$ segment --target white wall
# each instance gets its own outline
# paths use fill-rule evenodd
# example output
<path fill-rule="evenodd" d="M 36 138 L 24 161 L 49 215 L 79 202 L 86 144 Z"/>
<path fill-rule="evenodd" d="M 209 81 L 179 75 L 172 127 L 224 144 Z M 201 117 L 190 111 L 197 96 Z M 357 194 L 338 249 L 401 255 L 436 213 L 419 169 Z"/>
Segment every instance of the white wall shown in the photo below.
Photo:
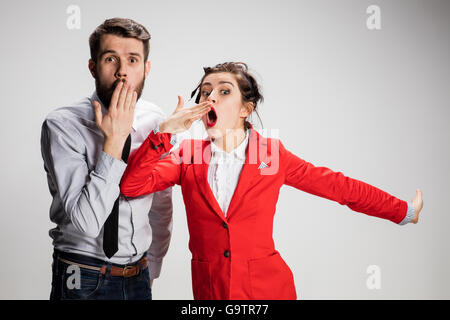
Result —
<path fill-rule="evenodd" d="M 1 200 L 0 235 L 0 299 L 48 299 L 50 291 L 52 246 L 48 231 L 52 226 L 48 213 L 51 200 L 40 154 L 40 127 L 45 115 L 53 109 L 91 94 L 95 86 L 86 66 L 89 58 L 88 38 L 93 29 L 107 18 L 118 16 L 131 18 L 145 25 L 152 35 L 150 56 L 152 67 L 142 98 L 158 103 L 168 114 L 175 108 L 178 93 L 187 98 L 203 74 L 202 67 L 226 61 L 244 61 L 254 70 L 262 86 L 265 100 L 259 111 L 266 129 L 278 129 L 284 145 L 298 156 L 317 165 L 322 165 L 378 187 L 409 202 L 419 187 L 424 191 L 424 208 L 418 225 L 397 226 L 390 222 L 366 216 L 334 203 L 288 187 L 282 189 L 276 214 L 274 235 L 276 246 L 294 273 L 299 299 L 448 299 L 450 280 L 449 238 L 450 152 L 450 43 L 450 1 L 234 1 L 71 1 L 2 1 L 0 5 L 1 77 L 1 138 L 2 144 L 0 192 Z M 174 187 L 174 234 L 161 276 L 154 284 L 153 299 L 192 299 L 187 227 L 180 189 Z M 381 10 L 381 30 L 368 30 L 366 22 L 370 15 L 365 10 L 371 5 L 378 5 Z M 369 265 L 379 266 L 381 273 L 381 289 L 369 290 L 366 284 L 369 275 L 366 271 Z M 78 5 L 81 13 L 80 29 L 69 30 L 67 24 L 69 5 Z"/>

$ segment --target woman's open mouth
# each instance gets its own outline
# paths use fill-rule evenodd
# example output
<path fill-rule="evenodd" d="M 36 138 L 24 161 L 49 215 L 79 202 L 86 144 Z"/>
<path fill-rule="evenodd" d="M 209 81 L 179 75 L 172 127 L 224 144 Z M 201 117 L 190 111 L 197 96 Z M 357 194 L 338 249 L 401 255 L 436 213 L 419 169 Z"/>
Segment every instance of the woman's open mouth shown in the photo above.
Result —
<path fill-rule="evenodd" d="M 206 123 L 208 127 L 212 127 L 216 124 L 217 120 L 217 115 L 214 108 L 212 106 L 211 109 L 207 114 L 206 121 Z"/>

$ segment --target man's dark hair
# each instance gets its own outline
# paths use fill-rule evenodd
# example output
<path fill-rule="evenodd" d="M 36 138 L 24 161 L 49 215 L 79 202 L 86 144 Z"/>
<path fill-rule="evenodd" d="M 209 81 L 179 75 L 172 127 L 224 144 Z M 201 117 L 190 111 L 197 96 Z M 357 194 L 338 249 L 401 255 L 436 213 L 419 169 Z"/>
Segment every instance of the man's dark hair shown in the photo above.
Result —
<path fill-rule="evenodd" d="M 149 41 L 151 36 L 147 29 L 142 25 L 130 19 L 120 18 L 113 18 L 105 20 L 103 24 L 99 25 L 90 36 L 89 40 L 91 59 L 95 62 L 97 62 L 100 46 L 101 36 L 107 34 L 111 34 L 123 37 L 134 38 L 142 41 L 144 48 L 144 62 L 147 61 L 150 48 Z"/>

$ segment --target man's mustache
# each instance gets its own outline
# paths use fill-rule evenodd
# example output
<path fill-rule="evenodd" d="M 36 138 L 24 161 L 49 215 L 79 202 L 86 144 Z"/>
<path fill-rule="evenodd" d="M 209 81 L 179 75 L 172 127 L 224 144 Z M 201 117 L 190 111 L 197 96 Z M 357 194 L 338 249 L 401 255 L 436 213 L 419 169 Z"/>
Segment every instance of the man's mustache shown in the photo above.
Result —
<path fill-rule="evenodd" d="M 105 107 L 108 108 L 113 94 L 118 84 L 122 81 L 127 82 L 128 80 L 129 79 L 123 78 L 118 78 L 114 80 L 111 84 L 102 83 L 100 82 L 98 77 L 96 77 L 95 81 L 97 94 Z M 139 83 L 134 87 L 137 94 L 137 99 L 139 100 L 143 90 L 145 81 L 145 77 L 143 77 L 141 82 Z"/>
<path fill-rule="evenodd" d="M 119 83 L 119 82 L 123 81 L 124 82 L 127 80 L 123 79 L 118 79 L 116 80 L 115 80 L 111 86 L 110 90 L 113 91 L 114 91 L 117 86 Z"/>

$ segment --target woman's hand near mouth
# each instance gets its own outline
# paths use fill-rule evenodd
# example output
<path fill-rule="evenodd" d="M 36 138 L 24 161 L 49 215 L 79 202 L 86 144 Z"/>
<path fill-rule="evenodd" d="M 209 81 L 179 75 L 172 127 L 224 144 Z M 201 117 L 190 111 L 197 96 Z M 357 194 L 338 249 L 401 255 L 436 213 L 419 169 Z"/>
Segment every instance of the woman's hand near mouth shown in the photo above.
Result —
<path fill-rule="evenodd" d="M 184 103 L 182 97 L 178 95 L 178 103 L 176 108 L 174 112 L 165 120 L 161 123 L 159 129 L 161 133 L 170 133 L 174 134 L 182 132 L 187 130 L 191 127 L 192 123 L 202 117 L 211 110 L 209 101 L 206 101 L 191 107 L 183 108 Z"/>

